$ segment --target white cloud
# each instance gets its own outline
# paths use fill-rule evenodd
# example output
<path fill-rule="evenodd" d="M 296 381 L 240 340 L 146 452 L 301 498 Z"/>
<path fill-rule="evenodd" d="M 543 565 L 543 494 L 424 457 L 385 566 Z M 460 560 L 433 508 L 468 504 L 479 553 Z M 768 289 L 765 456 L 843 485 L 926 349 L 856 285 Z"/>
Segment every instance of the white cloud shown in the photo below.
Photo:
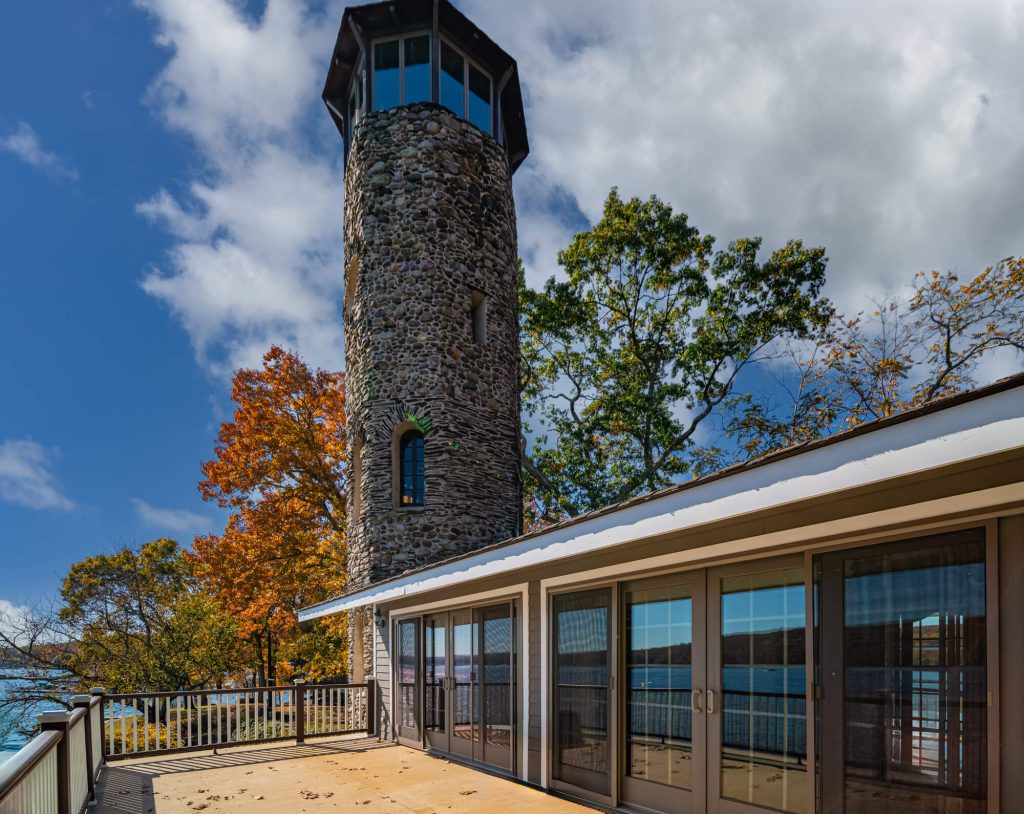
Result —
<path fill-rule="evenodd" d="M 44 149 L 35 130 L 26 121 L 19 121 L 14 131 L 0 140 L 0 148 L 13 154 L 29 165 L 53 177 L 75 180 L 79 178 L 78 172 L 57 154 Z"/>
<path fill-rule="evenodd" d="M 8 600 L 0 598 L 0 633 L 14 636 L 25 629 L 27 621 L 31 615 L 30 607 L 23 605 L 17 605 Z"/>
<path fill-rule="evenodd" d="M 36 509 L 51 509 L 70 510 L 75 504 L 62 493 L 59 483 L 50 469 L 57 450 L 48 449 L 29 439 L 4 441 L 0 446 L 0 500 Z"/>
<path fill-rule="evenodd" d="M 211 527 L 211 520 L 203 515 L 182 509 L 172 509 L 156 507 L 139 498 L 132 498 L 130 501 L 134 506 L 139 517 L 146 525 L 169 533 L 184 534 L 205 531 Z"/>
<path fill-rule="evenodd" d="M 468 14 L 517 57 L 527 91 L 532 153 L 516 178 L 523 248 L 567 241 L 569 228 L 556 240 L 549 219 L 539 240 L 530 221 L 533 191 L 547 187 L 568 190 L 588 218 L 597 218 L 608 188 L 617 184 L 625 195 L 659 194 L 723 242 L 744 234 L 763 234 L 769 247 L 795 236 L 827 247 L 831 258 L 829 292 L 851 310 L 863 306 L 865 296 L 887 284 L 908 281 L 916 270 L 956 267 L 967 273 L 1024 247 L 1024 147 L 1018 135 L 1024 125 L 1024 103 L 1015 78 L 1024 72 L 1024 56 L 1019 47 L 1022 6 L 1017 2 L 936 3 L 924 15 L 914 2 L 805 3 L 638 2 L 624 15 L 618 3 L 568 0 L 554 4 L 531 0 L 511 6 L 472 0 L 463 4 Z M 554 257 L 549 252 L 531 259 L 534 280 L 554 272 Z"/>
<path fill-rule="evenodd" d="M 597 219 L 609 188 L 617 184 L 624 195 L 659 195 L 724 244 L 739 236 L 762 234 L 768 249 L 795 237 L 826 248 L 831 259 L 827 292 L 848 312 L 864 309 L 869 296 L 907 284 L 917 270 L 956 268 L 965 276 L 1004 256 L 1024 253 L 1024 98 L 1017 78 L 1024 74 L 1021 0 L 931 3 L 926 14 L 911 0 L 868 0 L 860 4 L 829 2 L 722 3 L 717 0 L 639 0 L 628 9 L 610 0 L 524 0 L 513 4 L 463 0 L 462 9 L 518 60 L 524 87 L 532 153 L 516 176 L 520 245 L 533 284 L 557 271 L 555 254 L 586 221 Z M 283 0 L 268 0 L 263 16 L 252 18 L 230 0 L 136 0 L 152 13 L 171 59 L 152 87 L 151 103 L 168 124 L 193 140 L 203 159 L 202 174 L 180 195 L 160 190 L 139 209 L 178 238 L 165 266 L 145 277 L 145 289 L 167 304 L 186 328 L 202 362 L 215 371 L 254 361 L 272 340 L 291 345 L 318 364 L 341 365 L 340 317 L 342 188 L 338 141 L 318 97 L 340 15 L 340 2 L 323 14 Z"/>
<path fill-rule="evenodd" d="M 260 19 L 247 18 L 237 4 L 223 0 L 137 0 L 158 21 L 158 42 L 171 51 L 171 59 L 150 88 L 150 103 L 167 124 L 193 141 L 202 160 L 202 174 L 180 196 L 161 189 L 138 207 L 140 214 L 165 227 L 177 240 L 165 263 L 145 276 L 141 285 L 148 293 L 165 303 L 186 329 L 201 363 L 216 374 L 227 374 L 239 366 L 256 364 L 273 341 L 295 349 L 313 364 L 337 369 L 342 364 L 342 335 L 340 322 L 342 181 L 336 159 L 341 151 L 337 133 L 313 146 L 317 123 L 326 126 L 317 89 L 331 42 L 327 18 L 309 14 L 299 3 L 270 0 Z"/>

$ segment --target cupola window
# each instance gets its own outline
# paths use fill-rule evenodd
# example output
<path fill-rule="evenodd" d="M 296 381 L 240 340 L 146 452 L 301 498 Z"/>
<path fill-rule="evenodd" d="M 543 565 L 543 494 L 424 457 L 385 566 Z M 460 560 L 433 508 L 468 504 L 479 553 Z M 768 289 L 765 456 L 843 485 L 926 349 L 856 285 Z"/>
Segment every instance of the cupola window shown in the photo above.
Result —
<path fill-rule="evenodd" d="M 353 80 L 349 101 L 349 119 L 353 128 L 356 125 L 361 117 L 363 109 L 363 87 L 362 74 L 357 74 Z"/>
<path fill-rule="evenodd" d="M 424 505 L 424 487 L 425 483 L 424 462 L 425 453 L 423 433 L 415 429 L 404 432 L 399 443 L 399 503 L 401 507 L 420 506 Z"/>
<path fill-rule="evenodd" d="M 441 49 L 440 104 L 457 113 L 461 114 L 464 107 L 465 93 L 464 77 L 465 73 L 465 61 L 461 54 L 442 40 Z"/>
<path fill-rule="evenodd" d="M 374 43 L 374 53 L 373 64 L 374 68 L 373 83 L 374 110 L 381 110 L 395 107 L 401 104 L 400 87 L 401 83 L 400 66 L 400 41 L 396 40 Z"/>
<path fill-rule="evenodd" d="M 430 34 L 416 34 L 373 43 L 373 106 L 375 110 L 382 110 L 405 104 L 432 101 L 431 77 Z"/>
<path fill-rule="evenodd" d="M 470 121 L 484 132 L 492 134 L 492 84 L 490 76 L 464 56 L 461 52 L 443 39 L 441 43 L 440 103 L 461 117 Z"/>
<path fill-rule="evenodd" d="M 403 70 L 404 104 L 410 104 L 431 101 L 430 40 L 429 34 L 415 37 L 409 37 L 404 40 Z"/>
<path fill-rule="evenodd" d="M 467 118 L 481 130 L 487 133 L 491 133 L 492 127 L 491 100 L 491 79 L 471 63 L 468 67 L 468 103 Z"/>

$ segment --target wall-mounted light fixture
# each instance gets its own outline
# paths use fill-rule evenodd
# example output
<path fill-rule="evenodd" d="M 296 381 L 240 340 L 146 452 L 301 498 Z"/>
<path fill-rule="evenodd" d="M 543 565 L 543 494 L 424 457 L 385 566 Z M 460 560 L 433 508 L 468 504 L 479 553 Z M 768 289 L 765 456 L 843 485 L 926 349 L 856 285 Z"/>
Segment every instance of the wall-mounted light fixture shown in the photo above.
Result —
<path fill-rule="evenodd" d="M 384 615 L 379 607 L 375 605 L 373 613 L 373 617 L 375 622 L 378 627 L 382 628 L 385 626 L 386 622 Z"/>

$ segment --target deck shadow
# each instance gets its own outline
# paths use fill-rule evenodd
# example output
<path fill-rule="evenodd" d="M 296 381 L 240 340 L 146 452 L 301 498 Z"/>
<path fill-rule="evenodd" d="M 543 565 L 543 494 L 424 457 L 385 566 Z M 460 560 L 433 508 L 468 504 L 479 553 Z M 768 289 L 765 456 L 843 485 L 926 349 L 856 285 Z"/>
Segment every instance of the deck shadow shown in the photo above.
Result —
<path fill-rule="evenodd" d="M 139 776 L 155 776 L 251 765 L 281 761 L 350 753 L 358 753 L 395 746 L 392 742 L 379 741 L 375 738 L 360 738 L 352 740 L 272 746 L 262 748 L 213 753 L 209 752 L 169 755 L 161 759 L 140 759 L 136 762 L 120 762 L 109 764 L 105 771 L 127 772 Z"/>

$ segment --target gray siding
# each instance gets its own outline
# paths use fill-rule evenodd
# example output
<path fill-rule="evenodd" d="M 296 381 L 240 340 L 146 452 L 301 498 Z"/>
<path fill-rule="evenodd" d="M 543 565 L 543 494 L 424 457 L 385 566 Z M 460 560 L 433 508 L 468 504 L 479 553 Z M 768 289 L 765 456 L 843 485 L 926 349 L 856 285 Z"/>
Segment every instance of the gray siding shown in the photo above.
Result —
<path fill-rule="evenodd" d="M 382 738 L 389 740 L 394 739 L 394 733 L 391 725 L 392 719 L 391 710 L 392 706 L 391 677 L 390 630 L 386 624 L 383 628 L 373 623 L 376 672 L 375 675 L 378 686 L 378 698 L 379 710 L 378 731 Z"/>

